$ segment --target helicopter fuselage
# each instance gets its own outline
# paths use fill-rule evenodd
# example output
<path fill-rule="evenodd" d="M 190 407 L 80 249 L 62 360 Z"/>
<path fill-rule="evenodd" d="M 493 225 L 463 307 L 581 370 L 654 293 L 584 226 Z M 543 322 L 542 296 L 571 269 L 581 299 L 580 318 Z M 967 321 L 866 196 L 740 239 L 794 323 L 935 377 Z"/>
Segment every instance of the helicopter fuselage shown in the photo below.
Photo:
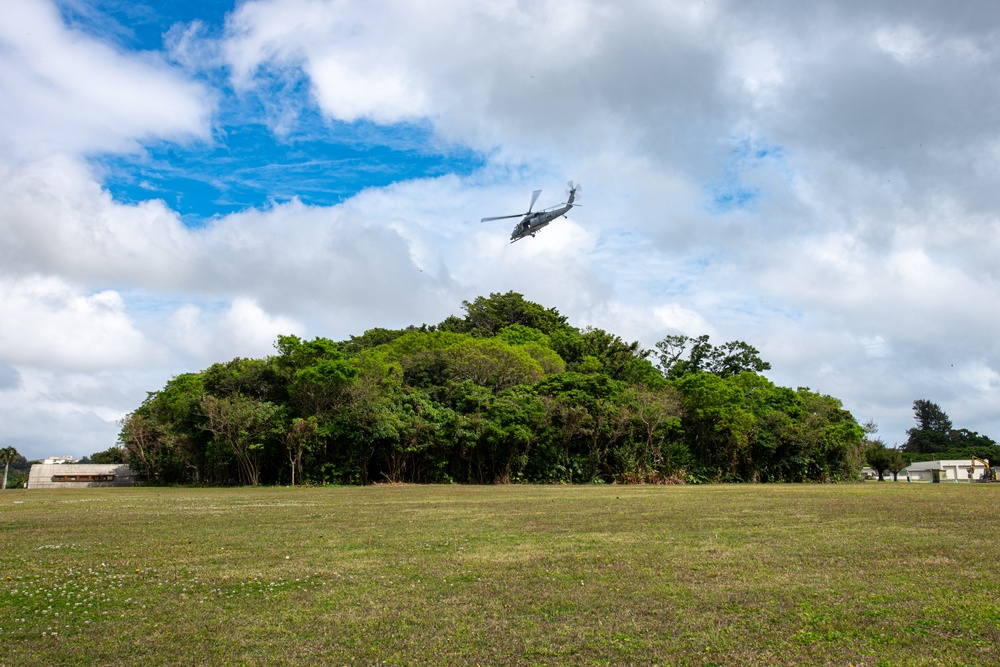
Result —
<path fill-rule="evenodd" d="M 512 243 L 527 236 L 534 236 L 539 230 L 548 225 L 554 220 L 566 214 L 573 206 L 571 203 L 558 208 L 547 211 L 534 212 L 524 216 L 517 224 L 512 231 L 511 238 Z"/>
<path fill-rule="evenodd" d="M 520 220 L 514 228 L 511 234 L 511 243 L 528 236 L 534 236 L 541 229 L 549 224 L 554 220 L 564 215 L 573 208 L 579 184 L 575 185 L 571 180 L 568 184 L 570 191 L 566 202 L 562 205 L 545 210 L 533 212 L 532 208 L 542 190 L 536 190 L 532 193 L 531 202 L 526 213 L 482 218 L 480 222 L 486 222 L 520 217 Z"/>

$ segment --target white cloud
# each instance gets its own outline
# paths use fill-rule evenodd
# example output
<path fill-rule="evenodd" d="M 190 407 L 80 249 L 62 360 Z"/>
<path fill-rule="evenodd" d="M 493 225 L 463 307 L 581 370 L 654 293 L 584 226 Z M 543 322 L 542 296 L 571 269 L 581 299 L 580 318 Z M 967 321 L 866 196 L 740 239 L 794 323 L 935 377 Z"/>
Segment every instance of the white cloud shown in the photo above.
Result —
<path fill-rule="evenodd" d="M 926 55 L 927 47 L 926 41 L 920 30 L 913 26 L 904 24 L 896 26 L 879 28 L 875 33 L 874 37 L 878 47 L 890 55 L 901 64 L 907 65 Z"/>
<path fill-rule="evenodd" d="M 6 101 L 0 108 L 0 159 L 14 161 L 63 152 L 136 151 L 139 140 L 160 137 L 176 139 L 207 138 L 212 94 L 202 86 L 174 73 L 157 54 L 122 54 L 109 45 L 66 27 L 53 3 L 36 0 L 5 0 L 0 6 L 0 97 Z"/>
<path fill-rule="evenodd" d="M 752 39 L 746 43 L 733 46 L 729 53 L 728 69 L 734 78 L 750 96 L 753 107 L 759 109 L 773 103 L 775 95 L 774 91 L 784 83 L 785 77 L 782 68 L 782 52 L 775 44 L 761 39 Z"/>
<path fill-rule="evenodd" d="M 288 317 L 266 313 L 252 300 L 245 297 L 238 297 L 220 311 L 208 311 L 192 303 L 185 304 L 175 310 L 161 326 L 163 341 L 173 349 L 183 354 L 184 361 L 198 366 L 189 370 L 198 370 L 218 361 L 226 361 L 234 357 L 255 358 L 267 357 L 274 352 L 273 346 L 279 335 L 304 335 L 306 331 L 302 323 Z"/>
<path fill-rule="evenodd" d="M 10 0 L 0 12 L 0 139 L 0 339 L 0 389 L 33 419 L 55 419 L 61 432 L 113 433 L 109 420 L 174 374 L 240 355 L 266 355 L 277 333 L 345 337 L 371 327 L 435 322 L 458 310 L 463 299 L 513 289 L 572 318 L 651 345 L 669 332 L 748 341 L 774 365 L 771 378 L 841 397 L 860 419 L 877 419 L 888 442 L 904 440 L 914 398 L 937 399 L 957 423 L 1000 438 L 997 257 L 1000 253 L 1000 136 L 991 112 L 1000 102 L 996 12 L 991 3 L 969 3 L 961 13 L 908 2 L 591 2 L 385 3 L 255 0 L 235 6 L 221 43 L 212 43 L 196 25 L 175 28 L 167 41 L 183 72 L 169 66 L 163 55 L 126 53 L 65 27 L 51 4 Z M 161 201 L 131 207 L 113 201 L 81 159 L 91 152 L 133 150 L 145 139 L 198 140 L 208 137 L 213 93 L 187 73 L 224 59 L 241 91 L 257 88 L 275 110 L 288 103 L 273 82 L 304 76 L 322 113 L 339 120 L 430 123 L 440 138 L 490 152 L 489 164 L 474 176 L 417 180 L 362 192 L 338 207 L 313 207 L 294 201 L 220 218 L 191 230 Z M 479 217 L 518 212 L 536 187 L 545 188 L 539 204 L 557 203 L 568 178 L 585 183 L 584 205 L 531 240 L 508 244 L 509 224 L 479 225 Z M 746 202 L 726 208 L 713 200 L 719 194 L 746 194 Z M 291 116 L 278 113 L 274 128 L 285 132 Z M 77 389 L 56 397 L 60 384 Z"/>
<path fill-rule="evenodd" d="M 182 225 L 177 214 L 157 200 L 130 207 L 117 203 L 95 182 L 93 173 L 79 160 L 57 155 L 18 164 L 0 171 L 0 198 L 5 202 L 0 214 L 0 233 L 4 239 L 0 249 L 0 274 L 53 274 L 90 283 L 168 288 L 183 281 L 191 270 L 190 264 L 196 235 Z"/>
<path fill-rule="evenodd" d="M 136 366 L 152 352 L 126 312 L 122 298 L 118 293 L 110 290 L 91 294 L 83 293 L 57 278 L 34 278 L 0 280 L 0 311 L 3 315 L 3 323 L 0 327 L 0 349 L 4 350 L 3 361 L 15 364 L 30 364 L 37 367 L 91 370 Z"/>
<path fill-rule="evenodd" d="M 146 384 L 154 382 L 162 383 L 168 378 L 145 372 L 135 373 L 107 371 L 89 372 L 55 371 L 24 367 L 21 372 L 22 384 L 14 391 L 0 391 L 0 417 L 5 442 L 14 445 L 21 454 L 30 460 L 52 455 L 73 455 L 78 457 L 107 449 L 115 444 L 118 431 L 117 420 L 136 407 L 145 398 Z"/>
<path fill-rule="evenodd" d="M 405 66 L 394 49 L 373 51 L 369 48 L 372 40 L 406 39 L 402 22 L 408 13 L 404 5 L 379 9 L 378 16 L 396 13 L 391 32 L 386 32 L 386 22 L 378 20 L 375 13 L 354 14 L 350 5 L 310 0 L 293 0 L 287 3 L 247 2 L 240 6 L 228 22 L 229 38 L 225 44 L 225 53 L 233 69 L 234 80 L 241 86 L 249 86 L 261 67 L 301 68 L 309 77 L 316 97 L 324 110 L 337 119 L 351 121 L 366 117 L 379 122 L 395 122 L 424 116 L 428 110 L 425 94 L 419 82 L 419 70 Z"/>

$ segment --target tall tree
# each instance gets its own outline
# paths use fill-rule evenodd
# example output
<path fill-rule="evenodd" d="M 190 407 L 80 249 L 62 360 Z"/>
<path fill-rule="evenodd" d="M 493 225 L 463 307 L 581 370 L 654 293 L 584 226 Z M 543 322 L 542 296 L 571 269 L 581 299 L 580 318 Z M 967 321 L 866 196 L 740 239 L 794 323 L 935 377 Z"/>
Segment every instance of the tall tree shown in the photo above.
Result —
<path fill-rule="evenodd" d="M 679 393 L 674 387 L 667 387 L 659 390 L 640 388 L 635 389 L 635 398 L 638 408 L 636 416 L 640 426 L 639 431 L 642 450 L 639 460 L 645 469 L 636 469 L 640 479 L 656 479 L 658 474 L 676 475 L 686 462 L 684 455 L 678 458 L 676 450 L 672 457 L 664 445 L 670 442 L 669 428 L 673 427 L 679 431 L 682 413 Z"/>
<path fill-rule="evenodd" d="M 127 459 L 134 471 L 145 476 L 147 481 L 153 481 L 158 468 L 157 462 L 160 457 L 159 454 L 165 443 L 164 432 L 170 425 L 161 423 L 148 410 L 144 410 L 142 406 L 117 422 L 120 428 L 119 438 L 127 455 Z"/>
<path fill-rule="evenodd" d="M 310 441 L 315 438 L 317 431 L 317 421 L 315 416 L 308 419 L 294 418 L 284 435 L 284 442 L 291 469 L 291 486 L 296 486 L 296 472 L 298 471 L 301 480 L 302 462 L 303 456 L 309 447 Z"/>
<path fill-rule="evenodd" d="M 869 466 L 878 473 L 878 481 L 884 481 L 884 472 L 888 471 L 892 473 L 895 482 L 897 473 L 905 467 L 905 462 L 900 452 L 895 449 L 889 448 L 880 440 L 869 441 L 869 445 L 865 453 L 865 458 Z"/>
<path fill-rule="evenodd" d="M 887 468 L 893 476 L 893 481 L 897 481 L 898 473 L 902 471 L 907 467 L 907 463 L 901 452 L 897 449 L 894 448 L 890 450 L 891 454 L 890 460 Z"/>
<path fill-rule="evenodd" d="M 951 444 L 950 439 L 952 428 L 951 420 L 941 407 L 931 401 L 923 399 L 918 399 L 913 402 L 913 411 L 918 425 L 908 430 L 908 439 L 903 448 L 908 452 L 922 454 L 949 450 Z"/>
<path fill-rule="evenodd" d="M 207 427 L 217 440 L 229 447 L 238 462 L 242 483 L 257 486 L 260 482 L 260 471 L 266 445 L 276 432 L 280 408 L 273 404 L 236 394 L 227 397 L 219 398 L 209 395 L 204 396 L 202 400 L 203 409 L 208 421 Z"/>
<path fill-rule="evenodd" d="M 943 409 L 935 403 L 928 400 L 919 399 L 914 401 L 913 406 L 913 410 L 918 424 L 916 428 L 920 430 L 932 430 L 944 433 L 950 432 L 952 428 L 952 423 L 950 419 Z"/>
<path fill-rule="evenodd" d="M 756 420 L 742 388 L 728 380 L 709 373 L 692 373 L 681 378 L 676 385 L 682 395 L 683 418 L 682 422 L 689 448 L 698 466 L 709 478 L 719 481 L 748 481 L 746 474 L 749 466 L 750 438 L 754 431 Z"/>
<path fill-rule="evenodd" d="M 2 481 L 2 485 L 0 485 L 0 490 L 4 490 L 6 489 L 9 466 L 19 455 L 15 448 L 10 446 L 0 449 L 0 460 L 4 465 L 4 472 Z"/>

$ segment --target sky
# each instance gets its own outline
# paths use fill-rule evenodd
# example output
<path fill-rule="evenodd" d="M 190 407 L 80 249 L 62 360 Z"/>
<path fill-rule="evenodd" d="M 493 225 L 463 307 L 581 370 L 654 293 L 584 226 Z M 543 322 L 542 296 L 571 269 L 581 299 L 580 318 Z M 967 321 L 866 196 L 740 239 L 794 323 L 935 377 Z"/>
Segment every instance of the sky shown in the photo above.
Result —
<path fill-rule="evenodd" d="M 886 444 L 903 444 L 916 398 L 935 401 L 955 424 L 1000 440 L 1000 14 L 992 0 L 945 4 L 923 0 L 553 0 L 410 1 L 311 0 L 3 0 L 0 10 L 0 440 L 29 458 L 89 454 L 115 445 L 119 420 L 172 377 L 236 357 L 264 357 L 281 333 L 342 340 L 371 328 L 438 322 L 477 296 L 513 290 L 564 315 L 577 327 L 596 326 L 651 348 L 668 334 L 709 335 L 714 343 L 743 339 L 760 350 L 772 382 L 836 396 L 859 421 L 875 421 Z M 510 220 L 480 224 L 480 217 L 521 213 L 537 188 L 542 208 L 562 203 L 568 180 L 583 183 L 581 205 L 534 237 L 510 245 Z"/>

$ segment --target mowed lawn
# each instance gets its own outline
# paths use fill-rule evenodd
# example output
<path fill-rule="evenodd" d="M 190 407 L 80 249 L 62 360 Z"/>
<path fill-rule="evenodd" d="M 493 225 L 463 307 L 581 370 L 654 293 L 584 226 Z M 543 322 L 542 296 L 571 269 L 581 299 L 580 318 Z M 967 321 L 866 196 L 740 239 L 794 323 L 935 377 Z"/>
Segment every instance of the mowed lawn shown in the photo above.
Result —
<path fill-rule="evenodd" d="M 1000 665 L 1000 485 L 869 483 L 854 485 L 636 486 L 380 486 L 360 488 L 120 489 L 0 492 L 0 665 L 370 665 Z"/>

